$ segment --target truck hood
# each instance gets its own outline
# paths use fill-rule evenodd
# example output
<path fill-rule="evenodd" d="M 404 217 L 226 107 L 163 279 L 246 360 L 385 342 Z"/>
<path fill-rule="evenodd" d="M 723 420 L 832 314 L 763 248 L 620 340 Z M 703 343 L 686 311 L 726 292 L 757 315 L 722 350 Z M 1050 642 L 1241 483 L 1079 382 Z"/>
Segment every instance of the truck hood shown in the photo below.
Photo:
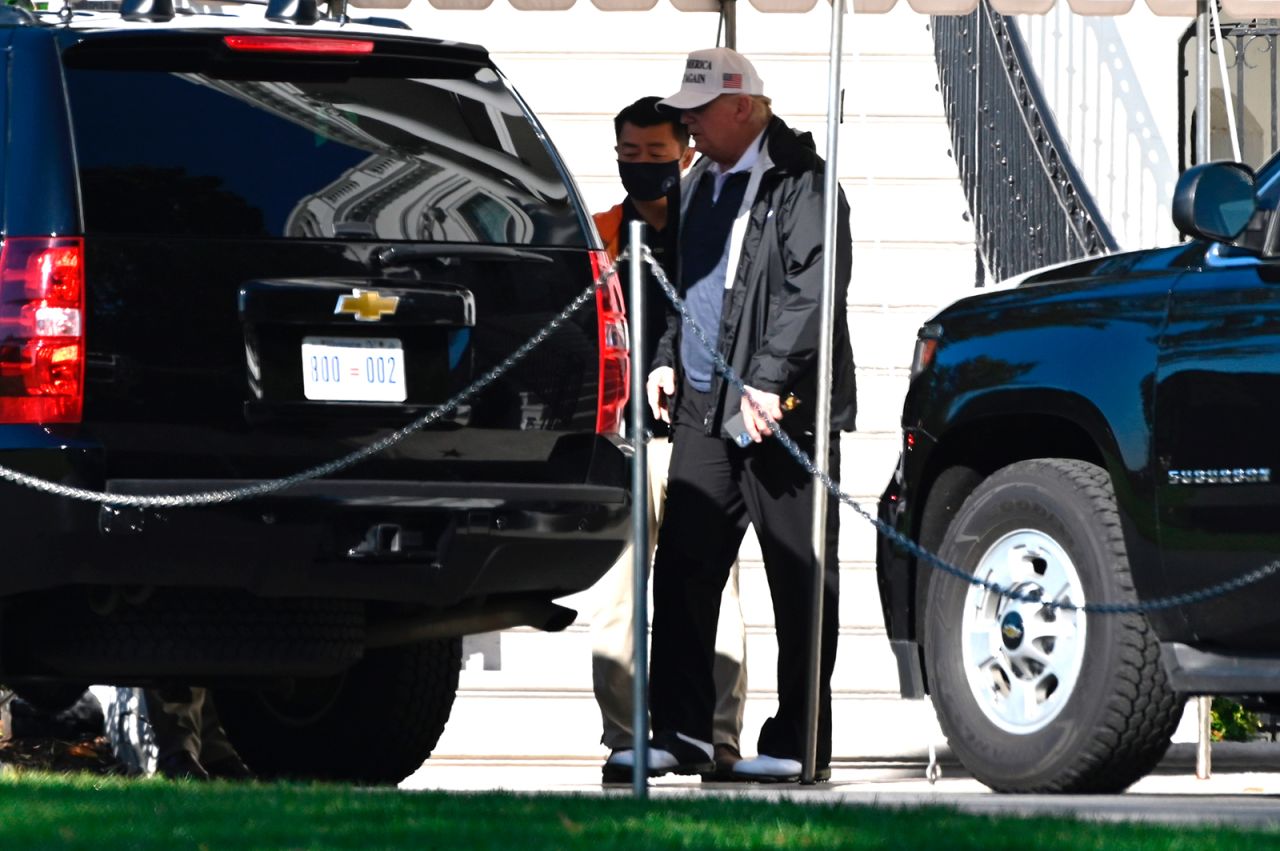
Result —
<path fill-rule="evenodd" d="M 1206 246 L 1202 243 L 1192 242 L 1184 245 L 1122 252 L 1079 259 L 1040 268 L 1004 280 L 984 289 L 978 293 L 958 300 L 940 311 L 936 318 L 973 309 L 983 309 L 1008 300 L 1021 301 L 1046 295 L 1056 289 L 1085 285 L 1106 286 L 1107 281 L 1119 278 L 1130 279 L 1151 275 L 1158 275 L 1199 265 L 1203 259 Z"/>

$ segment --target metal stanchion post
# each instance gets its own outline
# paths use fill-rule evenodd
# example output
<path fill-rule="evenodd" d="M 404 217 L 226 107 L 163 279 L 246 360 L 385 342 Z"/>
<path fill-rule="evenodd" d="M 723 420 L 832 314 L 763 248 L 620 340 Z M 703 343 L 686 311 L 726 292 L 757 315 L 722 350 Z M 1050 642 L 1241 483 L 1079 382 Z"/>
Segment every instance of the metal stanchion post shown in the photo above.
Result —
<path fill-rule="evenodd" d="M 1201 696 L 1197 698 L 1198 720 L 1198 729 L 1196 759 L 1196 778 L 1204 780 L 1209 779 L 1211 775 L 1211 710 L 1212 698 L 1208 696 Z"/>
<path fill-rule="evenodd" d="M 1210 161 L 1210 93 L 1209 89 L 1210 57 L 1209 45 L 1210 33 L 1208 0 L 1200 0 L 1197 4 L 1196 39 L 1197 44 L 1196 79 L 1196 126 L 1195 147 L 1197 164 Z M 1211 770 L 1211 697 L 1202 696 L 1197 698 L 1198 720 L 1198 730 L 1196 756 L 1196 778 L 1208 780 Z"/>
<path fill-rule="evenodd" d="M 1209 79 L 1210 73 L 1210 53 L 1209 46 L 1210 34 L 1208 0 L 1198 0 L 1197 7 L 1196 34 L 1197 50 L 1196 69 L 1196 104 L 1195 113 L 1196 129 L 1195 146 L 1197 163 L 1210 162 L 1210 146 L 1211 112 Z"/>
<path fill-rule="evenodd" d="M 647 595 L 649 564 L 648 528 L 649 506 L 649 489 L 645 430 L 647 425 L 643 342 L 644 314 L 644 223 L 638 220 L 629 223 L 630 273 L 628 310 L 630 355 L 630 404 L 629 435 L 634 452 L 632 460 L 633 600 L 634 673 L 633 682 L 633 745 L 634 749 L 633 792 L 637 799 L 647 799 L 648 759 L 648 618 Z"/>
<path fill-rule="evenodd" d="M 836 240 L 839 188 L 836 159 L 840 105 L 840 69 L 844 4 L 843 0 L 833 0 L 832 7 L 830 71 L 828 105 L 827 159 L 824 179 L 825 209 L 824 217 L 825 249 L 823 253 L 823 289 L 821 303 L 815 418 L 814 466 L 821 472 L 829 472 L 830 404 L 832 389 L 832 341 L 834 322 L 834 297 L 837 253 Z M 821 686 L 822 646 L 828 492 L 820 481 L 814 480 L 812 543 L 812 612 L 807 677 L 806 734 L 800 783 L 810 785 L 815 783 Z"/>

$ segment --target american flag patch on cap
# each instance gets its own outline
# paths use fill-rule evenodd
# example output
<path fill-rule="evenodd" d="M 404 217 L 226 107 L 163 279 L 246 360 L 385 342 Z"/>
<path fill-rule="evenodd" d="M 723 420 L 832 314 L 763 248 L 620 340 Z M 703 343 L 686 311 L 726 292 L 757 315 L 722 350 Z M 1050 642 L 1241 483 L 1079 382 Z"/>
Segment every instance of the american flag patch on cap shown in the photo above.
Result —
<path fill-rule="evenodd" d="M 741 89 L 743 82 L 742 74 L 738 73 L 723 73 L 722 87 L 726 89 Z"/>

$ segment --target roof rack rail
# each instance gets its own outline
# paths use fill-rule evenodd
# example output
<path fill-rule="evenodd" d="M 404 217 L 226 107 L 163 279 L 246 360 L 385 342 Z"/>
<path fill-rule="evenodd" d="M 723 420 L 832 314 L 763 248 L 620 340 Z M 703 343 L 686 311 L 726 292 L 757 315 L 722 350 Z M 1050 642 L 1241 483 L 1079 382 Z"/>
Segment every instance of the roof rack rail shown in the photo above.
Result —
<path fill-rule="evenodd" d="M 292 23 L 300 25 L 311 25 L 317 22 L 320 18 L 316 0 L 269 0 L 265 16 L 269 20 L 281 23 Z"/>
<path fill-rule="evenodd" d="M 349 18 L 349 8 L 372 9 L 398 9 L 408 5 L 408 0 L 307 0 L 64 0 L 62 15 L 68 19 L 73 12 L 119 12 L 124 19 L 134 21 L 168 22 L 181 15 L 199 15 L 207 12 L 192 7 L 212 5 L 220 7 L 228 5 L 239 6 L 243 5 L 266 6 L 265 17 L 273 22 L 309 25 L 325 20 L 343 23 L 350 22 L 403 29 L 412 29 L 406 22 L 391 18 L 372 17 L 356 19 Z M 18 19 L 27 10 L 33 0 L 0 0 L 0 10 L 16 10 Z M 324 16 L 319 12 L 322 5 L 325 11 Z M 39 21 L 31 17 L 32 24 Z"/>
<path fill-rule="evenodd" d="M 346 21 L 356 24 L 361 24 L 392 29 L 407 30 L 412 30 L 412 27 L 405 21 L 393 18 L 383 17 L 373 17 L 355 18 L 349 17 Z"/>
<path fill-rule="evenodd" d="M 124 19 L 132 21 L 149 21 L 162 22 L 172 20 L 175 15 L 175 10 L 173 0 L 123 0 L 121 7 L 121 15 Z"/>
<path fill-rule="evenodd" d="M 51 3 L 46 11 L 55 12 L 64 17 L 69 17 L 76 12 L 120 12 L 122 5 L 121 0 L 64 0 L 60 9 L 55 9 Z"/>

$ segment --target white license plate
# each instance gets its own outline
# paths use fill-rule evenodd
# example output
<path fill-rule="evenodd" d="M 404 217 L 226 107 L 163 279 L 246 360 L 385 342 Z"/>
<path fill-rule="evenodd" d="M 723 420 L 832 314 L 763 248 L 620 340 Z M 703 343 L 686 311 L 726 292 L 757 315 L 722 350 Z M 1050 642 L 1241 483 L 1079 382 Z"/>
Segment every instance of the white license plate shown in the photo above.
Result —
<path fill-rule="evenodd" d="M 346 338 L 304 337 L 301 345 L 304 395 L 307 400 L 401 402 L 406 399 L 405 384 L 404 353 L 401 341 L 393 338 Z"/>

